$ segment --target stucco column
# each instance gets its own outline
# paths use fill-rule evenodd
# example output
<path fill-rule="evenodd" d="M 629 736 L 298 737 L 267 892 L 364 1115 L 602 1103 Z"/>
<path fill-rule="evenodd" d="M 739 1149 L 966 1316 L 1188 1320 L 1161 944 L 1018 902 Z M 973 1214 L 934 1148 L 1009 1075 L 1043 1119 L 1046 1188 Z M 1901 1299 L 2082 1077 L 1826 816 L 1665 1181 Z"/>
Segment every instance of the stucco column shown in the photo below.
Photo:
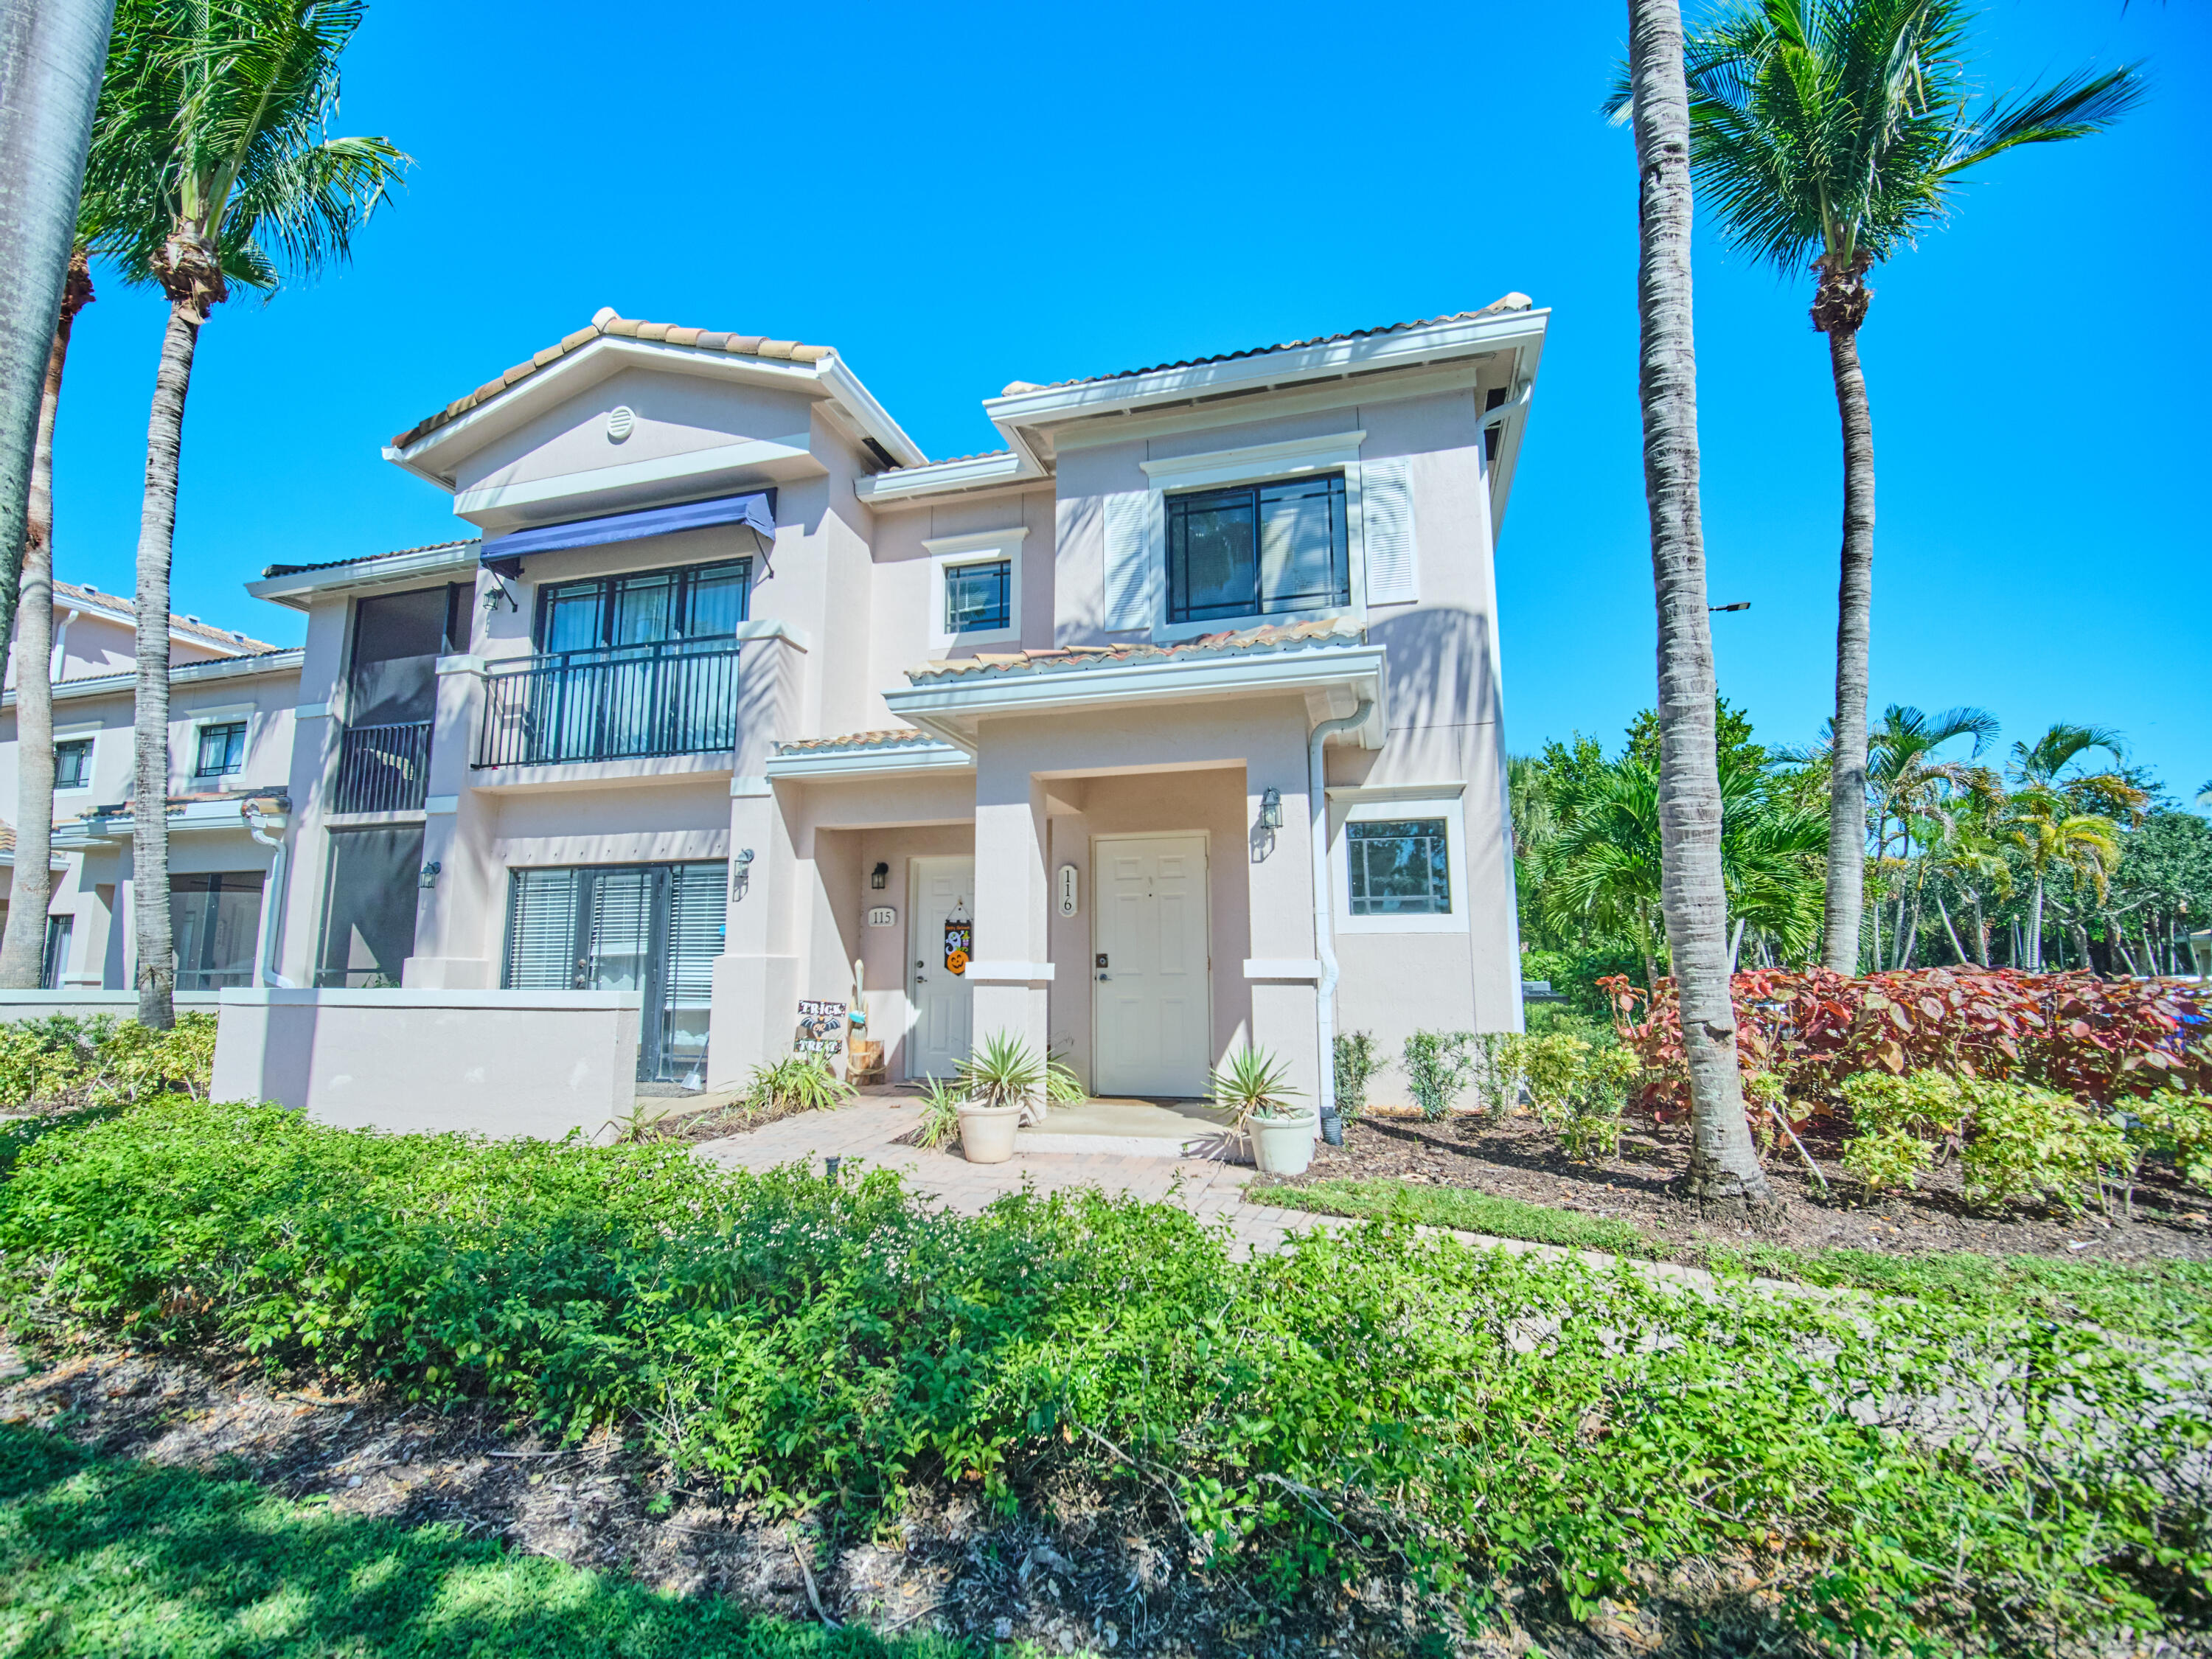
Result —
<path fill-rule="evenodd" d="M 1048 1048 L 1048 988 L 1055 970 L 1049 958 L 1047 787 L 1029 770 L 1025 755 L 995 752 L 987 728 L 979 750 L 975 827 L 975 958 L 966 970 L 974 988 L 973 1040 L 978 1048 L 1001 1031 L 1012 1034 L 1042 1060 Z"/>
<path fill-rule="evenodd" d="M 440 658 L 424 823 L 423 865 L 437 864 L 436 886 L 419 890 L 414 951 L 403 969 L 403 984 L 410 989 L 491 988 L 500 982 L 500 949 L 497 935 L 503 908 L 502 875 L 491 848 L 496 811 L 494 798 L 471 787 L 473 747 L 484 706 L 484 659 L 471 654 Z"/>
<path fill-rule="evenodd" d="M 1311 819 L 1304 719 L 1291 717 L 1255 732 L 1247 753 L 1246 822 L 1260 832 L 1268 789 L 1279 793 L 1282 823 L 1270 832 L 1255 833 L 1245 866 L 1249 884 L 1250 955 L 1241 965 L 1251 994 L 1252 1046 L 1283 1063 L 1302 1109 L 1311 1109 L 1318 1096 L 1320 1054 L 1316 988 L 1320 969 L 1314 912 L 1311 856 Z"/>

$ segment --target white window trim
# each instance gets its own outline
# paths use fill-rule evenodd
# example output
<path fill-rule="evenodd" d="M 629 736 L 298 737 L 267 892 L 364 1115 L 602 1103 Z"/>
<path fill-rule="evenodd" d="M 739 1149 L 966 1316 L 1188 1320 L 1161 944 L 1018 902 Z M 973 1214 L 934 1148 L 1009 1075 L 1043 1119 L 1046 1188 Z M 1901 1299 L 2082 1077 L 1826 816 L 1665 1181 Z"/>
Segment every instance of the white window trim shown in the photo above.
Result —
<path fill-rule="evenodd" d="M 1402 787 L 1345 804 L 1340 815 L 1332 811 L 1331 876 L 1335 928 L 1339 933 L 1468 933 L 1470 929 L 1467 869 L 1463 785 L 1446 784 L 1418 793 Z M 1451 890 L 1451 910 L 1443 914 L 1405 915 L 1353 915 L 1351 910 L 1347 825 L 1354 822 L 1420 818 L 1444 818 L 1447 836 L 1447 871 Z"/>
<path fill-rule="evenodd" d="M 1021 585 L 1023 543 L 1028 532 L 1025 527 L 925 539 L 922 545 L 931 556 L 930 593 L 930 641 L 933 650 L 942 650 L 1019 641 L 1021 635 Z M 1003 562 L 1009 565 L 1007 628 L 955 632 L 947 627 L 947 572 L 953 568 Z"/>
<path fill-rule="evenodd" d="M 241 777 L 252 755 L 258 721 L 258 710 L 254 704 L 240 704 L 194 710 L 182 718 L 187 733 L 184 750 L 186 782 L 206 777 Z M 204 775 L 198 770 L 200 735 L 204 727 L 241 723 L 245 727 L 241 763 L 238 772 Z"/>
<path fill-rule="evenodd" d="M 1316 437 L 1139 462 L 1151 484 L 1152 541 L 1149 556 L 1156 573 L 1155 613 L 1151 635 L 1155 642 L 1172 643 L 1216 633 L 1239 631 L 1274 623 L 1324 621 L 1346 617 L 1364 623 L 1365 605 L 1359 452 L 1366 432 L 1358 429 Z M 1167 568 L 1166 494 L 1289 478 L 1309 473 L 1338 471 L 1345 477 L 1350 601 L 1346 605 L 1177 623 L 1169 621 L 1171 598 Z"/>

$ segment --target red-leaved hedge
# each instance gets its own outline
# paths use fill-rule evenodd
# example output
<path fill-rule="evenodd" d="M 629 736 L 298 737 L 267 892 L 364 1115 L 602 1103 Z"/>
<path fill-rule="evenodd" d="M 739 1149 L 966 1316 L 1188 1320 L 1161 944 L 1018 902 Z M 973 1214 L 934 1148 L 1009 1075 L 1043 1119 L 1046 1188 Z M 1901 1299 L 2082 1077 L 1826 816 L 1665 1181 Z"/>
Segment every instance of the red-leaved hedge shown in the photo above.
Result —
<path fill-rule="evenodd" d="M 2006 970 L 1929 969 L 1850 977 L 1816 968 L 1807 971 L 1760 969 L 1738 974 L 1732 981 L 1741 1064 L 1747 1078 L 1778 1073 L 1796 1118 L 1832 1104 L 1843 1078 L 1870 1070 L 1898 1074 L 1933 1067 L 1966 1076 L 2028 1081 L 2100 1103 L 2170 1086 L 2212 1092 L 2212 1006 L 2192 989 L 2173 984 L 2100 978 L 2086 973 L 2033 974 Z M 1667 980 L 1649 994 L 1621 977 L 1598 981 L 1613 1001 L 1618 1029 L 1646 1066 L 1640 1103 L 1664 1117 L 1686 1110 L 1688 1101 L 1674 986 Z"/>

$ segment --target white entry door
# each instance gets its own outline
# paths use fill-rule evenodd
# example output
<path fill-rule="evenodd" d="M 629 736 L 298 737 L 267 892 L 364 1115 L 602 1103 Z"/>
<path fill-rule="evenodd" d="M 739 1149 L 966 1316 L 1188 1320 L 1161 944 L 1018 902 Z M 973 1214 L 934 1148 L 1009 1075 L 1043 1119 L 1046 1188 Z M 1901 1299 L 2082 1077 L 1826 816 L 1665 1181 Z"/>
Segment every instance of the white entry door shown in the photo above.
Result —
<path fill-rule="evenodd" d="M 951 1078 L 956 1063 L 969 1054 L 972 1031 L 972 988 L 963 971 L 947 969 L 946 923 L 963 919 L 972 924 L 975 903 L 973 857 L 934 857 L 913 860 L 908 990 L 914 1019 L 907 1041 L 906 1075 L 910 1079 Z"/>
<path fill-rule="evenodd" d="M 1094 1087 L 1099 1094 L 1190 1097 L 1206 1094 L 1211 1058 L 1208 884 L 1206 841 L 1202 836 L 1102 838 L 1096 843 L 1095 1011 L 1097 1039 Z"/>

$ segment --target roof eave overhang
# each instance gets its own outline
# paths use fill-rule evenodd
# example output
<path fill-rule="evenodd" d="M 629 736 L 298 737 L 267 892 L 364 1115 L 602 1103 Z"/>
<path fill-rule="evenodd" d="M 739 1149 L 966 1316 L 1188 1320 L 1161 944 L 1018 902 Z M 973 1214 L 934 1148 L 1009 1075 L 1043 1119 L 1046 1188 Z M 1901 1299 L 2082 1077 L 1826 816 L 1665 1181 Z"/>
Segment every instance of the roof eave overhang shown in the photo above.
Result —
<path fill-rule="evenodd" d="M 763 775 L 773 780 L 804 782 L 855 780 L 890 776 L 910 776 L 918 773 L 956 773 L 973 770 L 973 755 L 962 747 L 943 741 L 926 744 L 872 750 L 821 750 L 774 756 L 764 763 Z"/>
<path fill-rule="evenodd" d="M 1516 380 L 1531 378 L 1550 313 L 1548 308 L 1532 308 L 1290 349 L 1262 352 L 1223 362 L 1203 363 L 986 399 L 984 410 L 1012 445 L 1044 459 L 1052 447 L 1045 428 L 1091 416 L 1128 413 L 1158 404 L 1222 397 L 1395 368 L 1410 368 L 1507 350 L 1516 352 Z"/>
<path fill-rule="evenodd" d="M 363 560 L 358 564 L 318 570 L 288 573 L 245 585 L 250 595 L 305 611 L 313 599 L 352 591 L 420 585 L 424 579 L 464 571 L 473 571 L 478 562 L 480 543 L 473 539 L 456 546 L 423 553 Z"/>
<path fill-rule="evenodd" d="M 965 459 L 876 474 L 859 481 L 855 490 L 860 500 L 872 507 L 887 507 L 949 494 L 1044 482 L 1051 474 L 1024 450 L 1012 453 Z"/>
<path fill-rule="evenodd" d="M 975 675 L 946 680 L 934 679 L 885 692 L 885 702 L 895 715 L 972 754 L 977 744 L 979 723 L 988 718 L 1279 694 L 1346 693 L 1374 707 L 1355 738 L 1364 746 L 1378 747 L 1387 726 L 1386 651 L 1378 645 L 1135 663 L 1080 669 Z"/>
<path fill-rule="evenodd" d="M 902 465 L 921 465 L 927 457 L 834 352 L 811 362 L 759 358 L 619 336 L 603 336 L 544 366 L 408 445 L 384 447 L 384 459 L 449 492 L 455 488 L 454 464 L 462 457 L 629 365 L 659 368 L 802 393 L 830 401 L 860 436 L 872 437 Z"/>
<path fill-rule="evenodd" d="M 196 684 L 288 672 L 296 673 L 305 659 L 302 648 L 295 648 L 240 658 L 221 658 L 173 666 L 169 676 L 173 683 Z M 57 701 L 133 693 L 136 686 L 135 672 L 58 681 L 52 689 Z M 14 708 L 16 692 L 10 688 L 0 699 L 0 708 Z"/>

